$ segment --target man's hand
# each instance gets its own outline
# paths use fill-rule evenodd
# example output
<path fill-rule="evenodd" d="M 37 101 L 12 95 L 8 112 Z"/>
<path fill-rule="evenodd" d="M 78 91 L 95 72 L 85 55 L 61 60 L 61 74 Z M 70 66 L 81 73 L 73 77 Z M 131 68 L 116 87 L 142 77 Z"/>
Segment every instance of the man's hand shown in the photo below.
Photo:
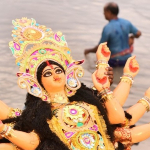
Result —
<path fill-rule="evenodd" d="M 110 86 L 113 82 L 113 77 L 114 79 L 113 74 L 113 68 L 112 67 L 108 67 L 104 70 L 106 70 L 105 75 L 107 75 L 110 82 Z"/>
<path fill-rule="evenodd" d="M 90 53 L 96 53 L 97 49 L 98 49 L 98 44 L 97 46 L 93 47 L 95 48 L 85 49 L 84 54 L 85 56 Z"/>
<path fill-rule="evenodd" d="M 84 53 L 85 57 L 88 53 L 90 53 L 88 49 L 85 49 Z"/>

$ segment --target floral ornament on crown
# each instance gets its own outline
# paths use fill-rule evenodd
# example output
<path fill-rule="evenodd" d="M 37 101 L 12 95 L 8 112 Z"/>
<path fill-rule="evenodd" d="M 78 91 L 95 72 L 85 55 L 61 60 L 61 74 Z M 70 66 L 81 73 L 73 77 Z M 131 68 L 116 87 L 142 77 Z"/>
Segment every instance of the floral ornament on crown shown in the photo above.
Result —
<path fill-rule="evenodd" d="M 78 79 L 78 77 L 82 77 L 83 75 L 83 70 L 81 66 L 79 65 L 84 62 L 82 61 L 76 61 L 72 59 L 71 54 L 71 50 L 68 48 L 67 43 L 65 39 L 65 36 L 59 31 L 55 33 L 49 28 L 43 25 L 38 24 L 32 17 L 32 19 L 28 19 L 24 17 L 24 18 L 13 20 L 12 23 L 14 25 L 14 29 L 12 31 L 12 35 L 13 39 L 14 40 L 9 42 L 9 47 L 11 50 L 13 55 L 16 59 L 16 63 L 19 67 L 20 72 L 18 74 L 17 72 L 18 80 L 18 84 L 21 88 L 25 88 L 31 94 L 37 97 L 43 98 L 41 99 L 45 101 L 50 101 L 50 100 L 46 92 L 39 84 L 37 80 L 37 75 L 36 75 L 38 67 L 44 62 L 48 60 L 51 60 L 56 62 L 62 66 L 66 72 L 67 79 L 70 73 L 76 82 L 76 86 L 70 86 L 66 83 L 66 93 L 69 97 L 70 96 L 74 95 L 76 91 L 81 85 Z"/>

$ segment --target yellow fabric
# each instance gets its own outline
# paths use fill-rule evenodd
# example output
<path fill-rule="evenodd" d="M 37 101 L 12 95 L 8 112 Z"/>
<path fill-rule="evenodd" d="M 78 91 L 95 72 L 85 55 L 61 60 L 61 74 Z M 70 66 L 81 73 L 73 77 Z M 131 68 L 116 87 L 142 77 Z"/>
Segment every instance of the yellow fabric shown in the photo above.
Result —
<path fill-rule="evenodd" d="M 77 150 L 83 149 L 86 150 L 114 150 L 114 146 L 113 145 L 109 139 L 109 137 L 106 133 L 107 130 L 105 122 L 102 116 L 98 111 L 97 107 L 81 102 L 73 102 L 65 105 L 61 105 L 54 108 L 54 115 L 52 119 L 48 121 L 49 126 L 50 128 L 60 139 L 64 143 L 70 148 L 68 149 Z M 69 113 L 72 111 L 74 114 L 76 111 L 76 115 Z M 99 130 L 100 134 L 97 134 Z"/>

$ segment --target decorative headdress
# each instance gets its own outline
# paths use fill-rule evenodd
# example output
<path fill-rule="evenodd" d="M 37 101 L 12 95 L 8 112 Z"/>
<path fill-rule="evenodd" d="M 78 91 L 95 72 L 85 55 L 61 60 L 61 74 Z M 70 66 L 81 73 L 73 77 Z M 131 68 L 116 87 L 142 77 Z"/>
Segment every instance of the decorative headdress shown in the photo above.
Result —
<path fill-rule="evenodd" d="M 17 72 L 18 80 L 18 85 L 22 88 L 26 88 L 29 93 L 37 97 L 39 97 L 46 101 L 50 101 L 50 100 L 45 91 L 39 84 L 37 80 L 37 70 L 39 66 L 39 65 L 48 60 L 51 60 L 56 62 L 61 65 L 64 69 L 66 74 L 66 86 L 65 88 L 67 96 L 71 96 L 75 94 L 76 90 L 80 88 L 81 84 L 77 77 L 83 77 L 83 70 L 81 66 L 79 64 L 83 63 L 83 61 L 76 61 L 72 59 L 71 55 L 71 51 L 68 47 L 64 36 L 59 30 L 57 33 L 53 33 L 53 31 L 49 28 L 43 25 L 38 24 L 33 18 L 31 19 L 23 18 L 21 19 L 17 19 L 12 21 L 12 22 L 14 26 L 14 30 L 12 30 L 12 35 L 13 39 L 14 40 L 9 43 L 9 46 L 13 54 L 16 59 L 16 63 L 19 67 L 20 72 L 18 74 Z"/>

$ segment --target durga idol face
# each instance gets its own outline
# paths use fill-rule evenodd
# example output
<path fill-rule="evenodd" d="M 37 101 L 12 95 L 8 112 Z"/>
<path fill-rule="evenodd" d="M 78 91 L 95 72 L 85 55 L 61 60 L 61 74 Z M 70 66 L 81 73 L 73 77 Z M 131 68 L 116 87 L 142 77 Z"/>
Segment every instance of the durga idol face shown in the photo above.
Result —
<path fill-rule="evenodd" d="M 64 90 L 65 84 L 66 79 L 64 71 L 59 66 L 55 65 L 49 65 L 51 66 L 46 66 L 43 71 L 42 74 L 42 83 L 44 87 L 47 92 L 60 92 L 58 91 Z"/>

